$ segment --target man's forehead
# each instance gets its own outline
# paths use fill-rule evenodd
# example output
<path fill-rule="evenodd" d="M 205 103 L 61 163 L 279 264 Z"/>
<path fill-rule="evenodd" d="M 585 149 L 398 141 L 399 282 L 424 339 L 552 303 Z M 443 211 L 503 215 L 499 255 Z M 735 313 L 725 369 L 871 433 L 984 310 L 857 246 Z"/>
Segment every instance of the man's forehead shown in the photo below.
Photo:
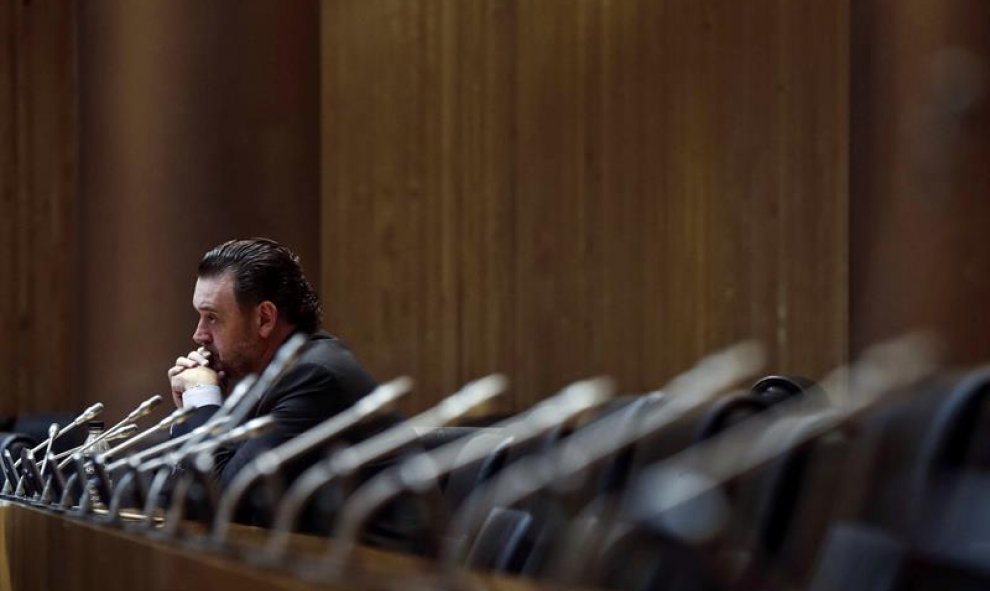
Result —
<path fill-rule="evenodd" d="M 194 288 L 193 301 L 193 306 L 198 309 L 203 308 L 215 309 L 221 306 L 234 302 L 233 285 L 233 277 L 229 272 L 216 276 L 199 277 Z"/>

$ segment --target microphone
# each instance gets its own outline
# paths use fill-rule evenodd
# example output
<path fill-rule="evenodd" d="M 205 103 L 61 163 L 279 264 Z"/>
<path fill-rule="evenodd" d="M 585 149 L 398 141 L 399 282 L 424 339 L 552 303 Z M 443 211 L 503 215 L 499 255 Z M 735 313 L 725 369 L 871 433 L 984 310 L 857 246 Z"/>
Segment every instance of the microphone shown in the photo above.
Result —
<path fill-rule="evenodd" d="M 754 343 L 743 343 L 703 358 L 692 368 L 676 377 L 660 390 L 668 396 L 666 402 L 646 412 L 623 431 L 620 427 L 627 423 L 623 413 L 612 413 L 576 432 L 559 445 L 540 454 L 522 458 L 504 469 L 487 483 L 471 494 L 454 516 L 441 557 L 450 569 L 459 561 L 467 540 L 472 539 L 491 510 L 497 507 L 511 506 L 543 489 L 553 489 L 557 483 L 568 482 L 572 476 L 585 473 L 588 468 L 651 434 L 655 433 L 704 404 L 725 389 L 758 371 L 763 361 L 763 349 Z"/>
<path fill-rule="evenodd" d="M 153 525 L 153 513 L 166 486 L 172 474 L 171 468 L 175 466 L 194 449 L 211 450 L 222 444 L 236 442 L 261 433 L 273 427 L 275 423 L 274 418 L 270 416 L 260 417 L 220 435 L 216 435 L 222 430 L 228 422 L 233 420 L 233 416 L 228 416 L 226 421 L 220 423 L 207 432 L 207 436 L 213 434 L 217 436 L 210 440 L 191 445 L 187 442 L 178 451 L 146 462 L 140 471 L 156 471 L 148 490 L 145 500 L 144 510 L 145 518 L 143 522 L 145 526 Z M 213 490 L 210 482 L 208 490 Z"/>
<path fill-rule="evenodd" d="M 29 493 L 32 498 L 37 498 L 43 490 L 42 484 L 42 478 L 32 452 L 27 448 L 21 448 L 21 470 L 23 474 L 25 487 L 24 496 L 28 496 Z"/>
<path fill-rule="evenodd" d="M 263 475 L 275 473 L 279 466 L 297 459 L 321 447 L 363 421 L 379 414 L 411 391 L 413 381 L 407 377 L 400 377 L 378 387 L 347 409 L 331 417 L 300 435 L 277 447 L 262 453 L 236 475 L 221 498 L 214 522 L 213 535 L 215 541 L 221 542 L 225 540 L 227 529 L 244 495 Z"/>
<path fill-rule="evenodd" d="M 462 416 L 475 407 L 505 392 L 508 383 L 506 378 L 499 374 L 493 374 L 470 383 L 432 408 L 379 434 L 338 452 L 308 469 L 295 481 L 279 505 L 270 537 L 271 545 L 285 544 L 284 538 L 288 537 L 308 499 L 322 487 L 342 477 L 353 475 L 362 466 L 385 457 L 407 446 L 418 438 L 417 431 L 429 431 L 440 427 Z M 258 466 L 263 470 L 273 470 L 278 466 Z"/>
<path fill-rule="evenodd" d="M 196 450 L 211 450 L 226 443 L 234 443 L 274 426 L 275 418 L 268 416 L 260 417 L 224 433 L 220 434 L 229 422 L 233 421 L 233 416 L 228 415 L 220 421 L 209 423 L 187 434 L 188 438 L 181 442 L 177 439 L 158 446 L 167 449 L 165 444 L 176 442 L 172 447 L 181 445 L 178 451 L 149 460 L 137 468 L 138 473 L 156 471 L 146 498 L 144 510 L 146 516 L 145 525 L 151 525 L 151 516 L 159 497 L 164 491 L 173 467 Z M 212 434 L 214 439 L 204 440 Z M 191 440 L 199 442 L 190 444 Z"/>
<path fill-rule="evenodd" d="M 271 432 L 277 425 L 276 419 L 270 414 L 252 420 L 208 441 L 200 442 L 184 452 L 174 452 L 167 463 L 176 465 L 187 457 L 195 456 L 191 470 L 182 472 L 172 492 L 172 501 L 162 530 L 167 534 L 174 534 L 185 516 L 186 499 L 194 482 L 198 480 L 208 492 L 211 500 L 216 498 L 216 485 L 212 477 L 213 458 L 212 453 L 217 447 L 251 439 Z M 214 501 L 210 506 L 216 506 Z"/>
<path fill-rule="evenodd" d="M 92 447 L 96 443 L 101 441 L 106 442 L 116 441 L 129 438 L 135 434 L 139 429 L 137 425 L 131 424 L 118 429 L 112 432 L 108 431 L 101 435 L 99 439 L 93 441 L 62 452 L 53 456 L 54 460 L 61 460 L 57 467 L 62 468 L 70 461 L 73 454 L 81 453 Z"/>
<path fill-rule="evenodd" d="M 116 430 L 136 422 L 140 419 L 149 414 L 163 401 L 163 397 L 159 395 L 154 395 L 143 402 L 116 425 L 107 431 L 111 434 Z"/>
<path fill-rule="evenodd" d="M 769 462 L 807 449 L 805 444 L 842 425 L 897 392 L 927 375 L 933 366 L 927 352 L 916 343 L 905 341 L 878 357 L 869 351 L 856 365 L 839 368 L 830 373 L 821 387 L 836 402 L 825 407 L 816 397 L 799 397 L 779 402 L 772 413 L 760 414 L 641 470 L 638 476 L 622 493 L 612 500 L 608 517 L 603 517 L 599 508 L 589 505 L 577 519 L 572 519 L 555 551 L 553 577 L 563 584 L 594 580 L 600 575 L 606 558 L 627 532 L 644 523 L 661 523 L 671 539 L 695 543 L 713 539 L 727 527 L 728 511 L 724 485 L 753 472 Z M 786 529 L 789 510 L 783 509 L 777 516 L 767 517 Z M 899 362 L 877 361 L 892 351 Z M 851 385 L 855 386 L 855 396 L 848 396 Z"/>
<path fill-rule="evenodd" d="M 14 490 L 4 494 L 11 494 L 16 497 L 20 497 L 24 495 L 25 487 L 25 477 L 18 469 L 22 461 L 15 462 L 9 448 L 4 447 L 0 453 L 5 470 L 8 474 L 8 482 L 14 486 Z"/>
<path fill-rule="evenodd" d="M 168 467 L 177 465 L 187 457 L 199 454 L 208 454 L 221 445 L 239 442 L 269 432 L 276 424 L 275 418 L 269 414 L 251 420 L 240 426 L 218 435 L 209 440 L 201 441 L 189 447 L 184 447 L 177 451 L 169 453 L 149 462 L 145 466 L 144 470 L 153 470 L 160 467 Z M 192 464 L 198 467 L 199 462 Z"/>
<path fill-rule="evenodd" d="M 52 457 L 53 461 L 63 460 L 53 466 L 53 471 L 60 474 L 60 470 L 73 461 L 77 469 L 62 487 L 60 506 L 65 509 L 77 484 L 82 487 L 79 498 L 79 513 L 84 516 L 91 512 L 94 500 L 104 504 L 109 501 L 113 489 L 106 465 L 98 456 L 90 457 L 84 456 L 82 452 L 92 447 L 94 441 Z M 108 442 L 129 438 L 140 429 L 134 423 L 116 427 L 104 433 L 100 440 Z M 142 409 L 142 414 L 133 416 L 142 416 L 148 412 Z"/>
<path fill-rule="evenodd" d="M 88 422 L 100 414 L 104 409 L 103 403 L 97 402 L 89 407 L 53 436 L 49 433 L 49 438 L 43 441 L 31 449 L 32 453 L 37 453 L 43 449 L 54 440 L 78 426 Z M 19 467 L 20 463 L 20 458 L 14 463 L 15 467 Z"/>
<path fill-rule="evenodd" d="M 205 423 L 195 430 L 197 436 L 189 437 L 193 432 L 188 433 L 182 437 L 182 445 L 192 445 L 199 442 L 203 438 L 218 433 L 221 429 L 219 425 L 233 425 L 231 413 L 242 405 L 253 406 L 253 402 L 250 402 L 249 397 L 258 378 L 255 374 L 248 374 L 238 382 L 231 393 L 217 410 Z M 180 438 L 171 440 L 175 441 Z"/>
<path fill-rule="evenodd" d="M 74 463 L 76 481 L 81 484 L 82 489 L 77 508 L 78 515 L 85 516 L 90 514 L 97 505 L 103 507 L 113 494 L 109 476 L 106 471 L 106 466 L 95 457 L 88 457 L 76 452 L 70 459 Z"/>
<path fill-rule="evenodd" d="M 609 379 L 597 378 L 573 383 L 555 395 L 542 401 L 524 413 L 491 426 L 501 432 L 497 440 L 480 445 L 473 444 L 479 438 L 468 436 L 448 443 L 432 451 L 419 453 L 400 464 L 377 475 L 348 497 L 341 511 L 341 516 L 333 536 L 335 542 L 326 561 L 329 567 L 338 569 L 348 564 L 361 528 L 376 511 L 407 490 L 422 491 L 436 485 L 440 478 L 462 468 L 484 459 L 503 441 L 514 447 L 525 445 L 542 437 L 586 412 L 601 405 L 611 398 L 615 386 Z M 286 546 L 270 547 L 270 558 L 279 558 L 285 554 Z"/>
<path fill-rule="evenodd" d="M 690 500 L 797 448 L 801 445 L 832 430 L 895 396 L 908 394 L 908 387 L 930 375 L 936 366 L 930 344 L 916 334 L 869 348 L 856 363 L 832 370 L 820 385 L 832 401 L 832 406 L 824 408 L 814 399 L 792 399 L 777 405 L 788 414 L 780 419 L 757 415 L 713 438 L 697 444 L 647 468 L 628 493 L 632 500 L 628 513 L 636 520 L 658 515 L 682 505 Z M 680 482 L 690 485 L 659 487 L 654 485 L 674 473 Z"/>
<path fill-rule="evenodd" d="M 51 449 L 55 439 L 58 435 L 59 431 L 59 425 L 56 423 L 52 423 L 49 428 L 48 435 L 47 444 L 39 472 L 44 475 L 50 456 L 51 458 Z"/>
<path fill-rule="evenodd" d="M 126 462 L 132 472 L 140 473 L 159 467 L 146 494 L 145 502 L 146 514 L 145 525 L 151 525 L 153 521 L 149 510 L 154 509 L 158 496 L 164 488 L 168 478 L 168 471 L 160 469 L 158 461 L 143 467 L 140 462 L 178 446 L 179 452 L 183 452 L 208 437 L 213 436 L 240 423 L 245 419 L 262 395 L 298 358 L 309 339 L 303 333 L 297 333 L 288 339 L 279 349 L 260 377 L 250 374 L 241 379 L 231 393 L 205 424 L 184 435 L 154 447 L 134 456 Z M 121 501 L 124 494 L 132 491 L 131 483 L 141 485 L 140 476 L 136 474 L 130 477 L 124 476 L 128 484 L 126 488 L 118 487 L 114 494 L 114 501 Z M 111 471 L 126 464 L 119 460 L 110 465 Z"/>
<path fill-rule="evenodd" d="M 212 420 L 181 436 L 165 441 L 127 457 L 118 459 L 110 464 L 107 468 L 111 471 L 127 466 L 143 471 L 148 471 L 151 459 L 173 448 L 183 446 L 193 439 L 214 435 L 222 431 L 231 420 L 230 416 Z"/>
<path fill-rule="evenodd" d="M 81 446 L 75 450 L 75 453 L 80 453 L 116 435 L 121 431 L 139 419 L 150 413 L 164 399 L 159 395 L 154 395 L 143 402 L 123 419 L 106 431 L 91 441 Z M 69 458 L 65 458 L 57 465 L 60 469 L 65 467 L 72 460 Z M 134 430 L 129 431 L 132 435 Z"/>
<path fill-rule="evenodd" d="M 56 460 L 50 454 L 47 458 L 48 467 L 51 474 L 45 483 L 45 488 L 42 492 L 42 501 L 50 505 L 56 498 L 60 498 L 64 491 L 66 483 L 63 475 L 61 471 L 56 468 Z"/>
<path fill-rule="evenodd" d="M 172 447 L 179 447 L 180 454 L 195 441 L 200 441 L 223 432 L 231 422 L 235 420 L 234 416 L 228 415 L 211 421 L 183 436 L 163 443 L 146 451 L 151 453 L 136 454 L 130 458 L 129 463 L 138 474 L 151 471 L 156 471 L 148 488 L 144 501 L 144 513 L 145 517 L 142 522 L 147 528 L 154 524 L 153 514 L 160 498 L 165 489 L 170 477 L 172 465 L 167 458 L 145 459 L 144 464 L 139 464 L 138 455 L 143 459 L 145 455 L 152 457 Z"/>
<path fill-rule="evenodd" d="M 0 453 L 0 466 L 6 481 L 3 492 L 3 494 L 10 494 L 19 483 L 20 479 L 15 464 L 8 448 L 4 447 Z"/>
<path fill-rule="evenodd" d="M 212 420 L 181 436 L 163 442 L 149 448 L 117 460 L 107 466 L 106 470 L 111 473 L 126 468 L 127 472 L 122 476 L 114 488 L 110 503 L 108 505 L 110 519 L 114 519 L 118 514 L 126 494 L 135 492 L 134 487 L 141 489 L 137 494 L 144 494 L 143 483 L 139 475 L 147 470 L 146 462 L 150 462 L 153 458 L 173 448 L 181 446 L 192 439 L 213 434 L 221 430 L 231 417 L 221 417 L 216 420 Z M 67 483 L 66 493 L 70 490 L 72 483 L 70 479 Z M 63 494 L 63 506 L 66 498 Z"/>
<path fill-rule="evenodd" d="M 148 429 L 99 455 L 100 460 L 105 463 L 111 459 L 120 455 L 127 450 L 154 434 L 168 429 L 174 425 L 181 424 L 191 416 L 193 408 L 179 408 Z"/>
<path fill-rule="evenodd" d="M 130 424 L 123 427 L 110 434 L 105 440 L 106 442 L 123 440 L 124 439 L 128 439 L 135 435 L 139 430 L 138 426 L 134 424 Z"/>

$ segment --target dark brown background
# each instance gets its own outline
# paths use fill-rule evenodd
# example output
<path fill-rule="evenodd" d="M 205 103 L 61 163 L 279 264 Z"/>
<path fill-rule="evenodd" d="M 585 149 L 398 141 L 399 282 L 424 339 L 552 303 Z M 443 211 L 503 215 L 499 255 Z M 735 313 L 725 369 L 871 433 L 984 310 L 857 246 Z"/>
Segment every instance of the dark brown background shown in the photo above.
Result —
<path fill-rule="evenodd" d="M 775 369 L 816 375 L 845 358 L 847 347 L 848 12 L 841 2 L 468 2 L 372 0 L 325 3 L 323 14 L 323 275 L 331 325 L 353 340 L 381 376 L 408 372 L 421 380 L 424 403 L 470 378 L 501 369 L 515 382 L 513 407 L 519 408 L 572 380 L 603 372 L 617 377 L 623 390 L 652 389 L 703 353 L 749 336 L 767 342 Z"/>
<path fill-rule="evenodd" d="M 420 384 L 408 410 L 421 408 L 469 379 L 494 370 L 506 371 L 515 387 L 503 410 L 522 408 L 573 379 L 599 373 L 614 375 L 625 392 L 652 389 L 706 351 L 749 336 L 765 341 L 772 371 L 819 375 L 876 339 L 924 325 L 942 332 L 952 361 L 975 363 L 990 355 L 984 308 L 990 294 L 987 203 L 989 10 L 980 0 L 841 1 L 507 0 L 332 0 L 316 1 L 35 0 L 0 3 L 0 242 L 0 411 L 5 415 L 77 408 L 102 398 L 117 415 L 152 392 L 165 393 L 164 370 L 188 346 L 194 320 L 189 303 L 195 264 L 204 249 L 231 236 L 270 235 L 296 248 L 323 294 L 329 328 L 344 337 L 381 380 L 407 372 Z"/>

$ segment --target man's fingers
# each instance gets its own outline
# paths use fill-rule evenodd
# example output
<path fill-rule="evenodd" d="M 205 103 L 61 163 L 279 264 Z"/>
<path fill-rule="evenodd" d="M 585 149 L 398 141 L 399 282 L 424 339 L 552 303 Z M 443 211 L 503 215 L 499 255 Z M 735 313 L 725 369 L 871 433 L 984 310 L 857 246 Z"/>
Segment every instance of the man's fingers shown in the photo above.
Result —
<path fill-rule="evenodd" d="M 175 362 L 175 366 L 180 366 L 184 368 L 192 368 L 201 366 L 202 364 L 187 357 L 178 357 Z"/>
<path fill-rule="evenodd" d="M 208 353 L 206 356 L 198 351 L 194 351 L 190 353 L 187 358 L 197 363 L 198 365 L 205 366 L 209 364 Z"/>

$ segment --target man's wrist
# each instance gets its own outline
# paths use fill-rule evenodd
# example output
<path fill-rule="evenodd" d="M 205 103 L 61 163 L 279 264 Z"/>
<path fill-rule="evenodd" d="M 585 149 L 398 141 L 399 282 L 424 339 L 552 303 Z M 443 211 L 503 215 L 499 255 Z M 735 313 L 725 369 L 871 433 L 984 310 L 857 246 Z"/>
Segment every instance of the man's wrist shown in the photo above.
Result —
<path fill-rule="evenodd" d="M 209 405 L 222 405 L 222 393 L 220 387 L 216 385 L 203 384 L 188 388 L 183 392 L 182 397 L 183 408 L 196 408 Z"/>

